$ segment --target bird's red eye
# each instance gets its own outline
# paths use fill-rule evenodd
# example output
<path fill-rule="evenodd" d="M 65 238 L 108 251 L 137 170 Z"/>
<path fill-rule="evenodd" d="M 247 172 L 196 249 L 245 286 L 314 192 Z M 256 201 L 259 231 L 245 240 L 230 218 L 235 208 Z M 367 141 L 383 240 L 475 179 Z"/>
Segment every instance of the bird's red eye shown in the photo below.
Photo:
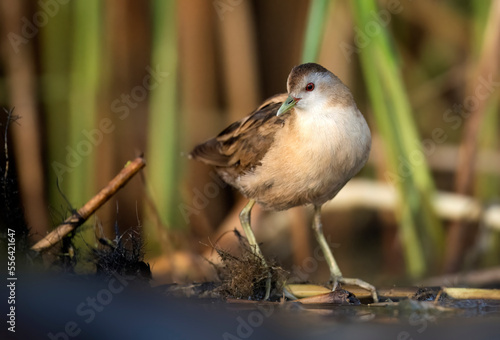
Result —
<path fill-rule="evenodd" d="M 314 90 L 315 86 L 313 83 L 308 83 L 305 88 L 307 92 L 308 90 L 309 92 Z"/>

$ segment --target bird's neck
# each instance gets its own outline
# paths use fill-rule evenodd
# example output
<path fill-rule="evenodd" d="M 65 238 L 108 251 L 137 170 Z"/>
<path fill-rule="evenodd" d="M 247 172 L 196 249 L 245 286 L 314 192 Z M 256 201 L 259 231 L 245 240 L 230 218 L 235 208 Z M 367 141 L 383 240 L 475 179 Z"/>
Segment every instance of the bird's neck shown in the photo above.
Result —
<path fill-rule="evenodd" d="M 296 136 L 304 144 L 309 146 L 311 151 L 328 149 L 333 153 L 338 154 L 349 149 L 351 153 L 357 154 L 362 158 L 364 153 L 368 154 L 371 146 L 371 135 L 367 124 L 364 118 L 355 105 L 345 106 L 340 105 L 336 106 L 330 106 L 321 110 L 313 109 L 306 111 L 296 110 L 296 120 L 293 128 Z"/>

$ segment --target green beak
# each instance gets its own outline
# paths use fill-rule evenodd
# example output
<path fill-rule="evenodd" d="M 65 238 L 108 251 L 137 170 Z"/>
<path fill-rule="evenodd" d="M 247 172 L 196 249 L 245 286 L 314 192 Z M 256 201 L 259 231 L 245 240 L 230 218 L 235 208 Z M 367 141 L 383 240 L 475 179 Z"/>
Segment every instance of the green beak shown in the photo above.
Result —
<path fill-rule="evenodd" d="M 296 104 L 300 99 L 301 98 L 296 98 L 291 95 L 288 96 L 288 97 L 279 109 L 276 115 L 279 116 L 287 112 L 295 106 Z"/>

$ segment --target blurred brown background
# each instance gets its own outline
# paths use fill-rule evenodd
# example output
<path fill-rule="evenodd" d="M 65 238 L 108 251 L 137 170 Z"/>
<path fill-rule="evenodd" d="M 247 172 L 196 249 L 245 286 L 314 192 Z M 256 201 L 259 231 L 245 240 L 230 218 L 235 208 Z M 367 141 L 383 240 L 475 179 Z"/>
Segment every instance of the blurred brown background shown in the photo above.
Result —
<path fill-rule="evenodd" d="M 188 160 L 187 155 L 192 147 L 216 134 L 230 123 L 250 113 L 264 98 L 286 91 L 286 79 L 292 67 L 303 61 L 306 28 L 315 20 L 325 20 L 320 31 L 315 33 L 321 44 L 315 61 L 334 72 L 350 87 L 371 128 L 374 138 L 371 159 L 357 179 L 364 179 L 345 197 L 324 210 L 325 231 L 346 276 L 359 276 L 379 284 L 417 277 L 407 275 L 406 242 L 418 242 L 422 248 L 435 247 L 438 257 L 426 259 L 426 265 L 417 278 L 465 269 L 493 268 L 499 265 L 499 219 L 500 173 L 498 96 L 500 79 L 498 68 L 500 6 L 496 0 L 474 3 L 463 1 L 377 1 L 367 25 L 360 25 L 362 4 L 341 0 L 328 2 L 322 18 L 308 16 L 313 2 L 293 0 L 87 1 L 44 0 L 40 1 L 0 0 L 1 41 L 0 104 L 22 117 L 8 129 L 11 172 L 17 175 L 26 221 L 31 228 L 33 242 L 40 239 L 70 213 L 63 192 L 74 209 L 82 206 L 130 160 L 143 152 L 148 165 L 144 173 L 133 180 L 89 220 L 83 236 L 93 246 L 96 232 L 113 239 L 115 222 L 121 231 L 141 226 L 153 272 L 158 281 L 204 280 L 213 278 L 213 269 L 202 257 L 214 259 L 211 243 L 238 252 L 234 237 L 224 232 L 239 227 L 238 214 L 246 200 L 229 187 L 224 186 L 209 167 Z M 413 199 L 392 191 L 387 156 L 391 152 L 373 112 L 370 90 L 380 85 L 368 79 L 359 57 L 377 44 L 378 33 L 389 36 L 391 48 L 388 60 L 395 60 L 412 124 L 422 143 L 436 192 L 450 194 L 440 196 L 430 214 L 436 214 L 444 237 L 438 245 L 427 240 L 417 221 L 416 240 L 402 239 L 401 201 Z M 310 210 L 297 208 L 279 214 L 255 211 L 252 223 L 265 254 L 276 258 L 300 280 L 327 280 L 327 271 L 309 231 Z M 469 111 L 462 109 L 471 95 L 476 101 Z M 0 113 L 2 132 L 8 115 Z M 393 128 L 396 134 L 406 132 L 396 124 Z M 0 163 L 4 170 L 5 156 L 2 152 Z"/>

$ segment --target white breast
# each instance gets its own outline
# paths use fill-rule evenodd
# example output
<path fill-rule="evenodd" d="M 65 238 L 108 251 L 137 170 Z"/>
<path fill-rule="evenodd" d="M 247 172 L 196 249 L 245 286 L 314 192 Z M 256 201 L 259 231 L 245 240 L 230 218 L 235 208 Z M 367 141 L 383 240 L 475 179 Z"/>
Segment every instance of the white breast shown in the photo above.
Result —
<path fill-rule="evenodd" d="M 322 110 L 318 112 L 295 112 L 296 118 L 294 124 L 288 124 L 276 135 L 274 144 L 262 160 L 262 166 L 256 168 L 254 173 L 240 179 L 241 187 L 253 187 L 261 183 L 272 183 L 272 187 L 261 197 L 254 197 L 265 204 L 272 199 L 275 208 L 280 208 L 276 198 L 282 197 L 281 205 L 285 208 L 288 199 L 292 197 L 301 204 L 310 203 L 321 204 L 334 197 L 344 184 L 358 172 L 366 162 L 369 154 L 371 142 L 371 135 L 365 120 L 354 105 L 347 109 L 343 107 L 335 107 L 328 111 Z"/>

